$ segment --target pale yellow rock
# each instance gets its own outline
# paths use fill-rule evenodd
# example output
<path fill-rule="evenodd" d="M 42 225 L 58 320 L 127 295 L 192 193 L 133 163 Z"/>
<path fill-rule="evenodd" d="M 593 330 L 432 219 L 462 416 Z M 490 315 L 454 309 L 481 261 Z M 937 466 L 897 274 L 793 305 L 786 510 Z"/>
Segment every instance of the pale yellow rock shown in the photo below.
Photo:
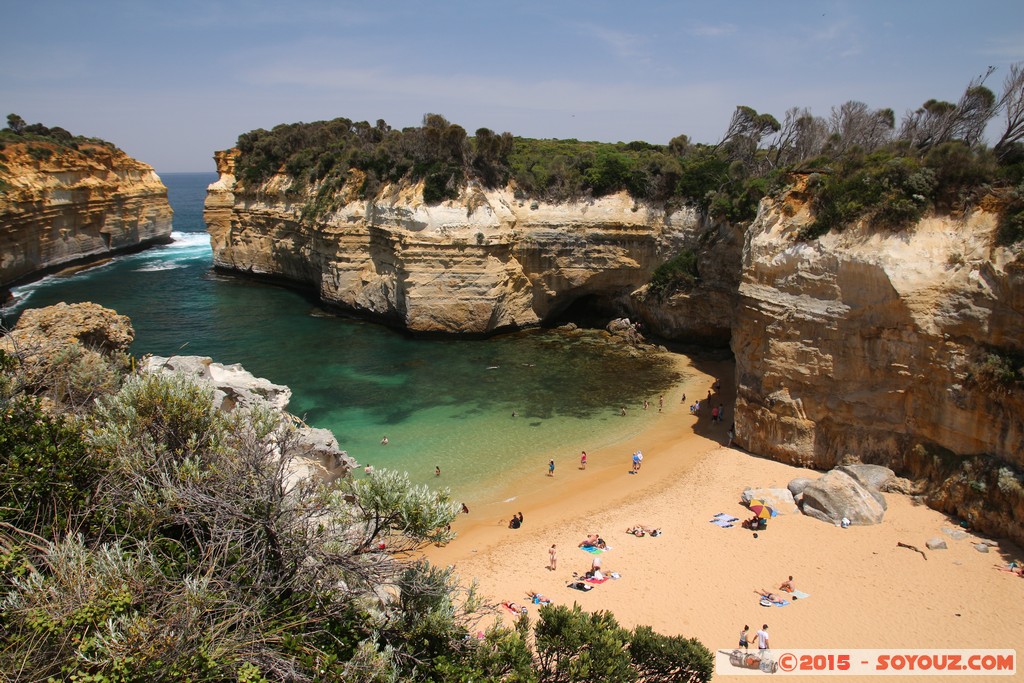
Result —
<path fill-rule="evenodd" d="M 0 167 L 0 286 L 64 264 L 100 259 L 114 253 L 170 240 L 172 214 L 165 186 L 151 167 L 111 148 L 99 144 L 79 143 L 79 151 L 44 142 L 6 143 L 3 149 L 4 160 Z M 39 158 L 41 149 L 49 150 L 51 157 Z"/>
<path fill-rule="evenodd" d="M 906 476 L 931 478 L 933 487 L 940 484 L 941 463 L 920 453 L 923 445 L 930 454 L 945 449 L 961 457 L 977 455 L 1024 467 L 1024 402 L 1020 391 L 997 394 L 982 389 L 973 378 L 979 363 L 991 349 L 1020 353 L 1024 339 L 1024 273 L 1019 250 L 995 245 L 996 215 L 979 209 L 962 219 L 932 217 L 901 231 L 872 230 L 856 224 L 813 241 L 798 241 L 796 233 L 809 222 L 807 212 L 781 212 L 779 204 L 766 200 L 747 234 L 732 345 L 737 365 L 736 441 L 744 448 L 785 462 L 824 469 L 849 461 L 883 464 Z M 970 502 L 960 484 L 932 491 L 933 503 L 965 515 L 986 499 L 1003 514 L 1015 506 L 1024 513 L 1024 500 L 993 502 L 991 490 Z M 989 527 L 1009 532 L 1010 520 L 1004 517 Z"/>
<path fill-rule="evenodd" d="M 457 200 L 425 205 L 420 186 L 384 186 L 374 199 L 343 202 L 313 223 L 301 220 L 301 206 L 317 188 L 297 197 L 287 194 L 288 180 L 278 176 L 259 188 L 243 188 L 234 175 L 234 151 L 217 153 L 219 180 L 209 188 L 205 214 L 217 267 L 261 275 L 271 275 L 314 286 L 324 300 L 417 332 L 486 333 L 536 324 L 552 317 L 583 297 L 600 297 L 603 303 L 624 302 L 649 280 L 654 267 L 694 244 L 706 228 L 691 208 L 668 212 L 662 207 L 639 205 L 625 193 L 576 203 L 558 204 L 517 199 L 511 189 L 486 190 L 471 184 Z M 347 186 L 339 192 L 340 198 L 351 199 Z"/>

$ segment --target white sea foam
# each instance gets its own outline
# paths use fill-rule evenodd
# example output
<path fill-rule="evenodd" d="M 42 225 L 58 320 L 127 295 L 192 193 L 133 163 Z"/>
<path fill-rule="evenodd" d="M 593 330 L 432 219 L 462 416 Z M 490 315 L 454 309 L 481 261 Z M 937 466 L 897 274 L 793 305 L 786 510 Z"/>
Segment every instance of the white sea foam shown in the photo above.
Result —
<path fill-rule="evenodd" d="M 187 232 L 173 231 L 171 235 L 172 243 L 168 248 L 210 247 L 210 237 L 208 233 L 204 232 Z"/>
<path fill-rule="evenodd" d="M 183 268 L 183 265 L 175 263 L 155 263 L 134 269 L 137 272 L 156 272 L 176 269 Z"/>

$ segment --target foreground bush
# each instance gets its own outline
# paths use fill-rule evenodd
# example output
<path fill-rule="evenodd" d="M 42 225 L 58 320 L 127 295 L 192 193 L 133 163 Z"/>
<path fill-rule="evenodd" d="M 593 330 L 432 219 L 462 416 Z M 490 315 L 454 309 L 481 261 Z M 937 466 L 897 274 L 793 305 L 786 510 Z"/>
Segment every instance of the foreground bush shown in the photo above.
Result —
<path fill-rule="evenodd" d="M 8 680 L 128 681 L 672 681 L 707 680 L 704 648 L 692 641 L 662 637 L 646 629 L 623 631 L 609 614 L 586 615 L 577 608 L 543 608 L 532 647 L 528 623 L 487 628 L 481 639 L 470 636 L 492 608 L 452 572 L 415 559 L 420 548 L 451 541 L 450 524 L 460 508 L 446 492 L 412 485 L 407 474 L 383 470 L 329 484 L 308 474 L 293 427 L 270 409 L 237 409 L 227 416 L 213 410 L 211 389 L 179 376 L 151 375 L 110 378 L 106 371 L 80 374 L 101 381 L 104 390 L 92 392 L 87 382 L 77 384 L 86 394 L 57 393 L 47 404 L 23 392 L 15 359 L 0 355 L 0 548 L 0 670 Z M 86 406 L 78 402 L 81 395 L 95 396 Z"/>

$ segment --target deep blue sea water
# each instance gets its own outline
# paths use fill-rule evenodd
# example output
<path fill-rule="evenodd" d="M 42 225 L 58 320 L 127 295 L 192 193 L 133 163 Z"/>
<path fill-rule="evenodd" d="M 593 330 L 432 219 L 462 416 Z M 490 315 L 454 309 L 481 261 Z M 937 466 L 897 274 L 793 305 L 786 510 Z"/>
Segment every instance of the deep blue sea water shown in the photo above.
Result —
<path fill-rule="evenodd" d="M 677 386 L 681 378 L 648 359 L 631 359 L 596 341 L 595 334 L 572 338 L 556 331 L 529 331 L 483 340 L 417 340 L 378 325 L 336 316 L 298 291 L 215 272 L 202 214 L 206 187 L 217 178 L 211 173 L 162 175 L 174 213 L 173 244 L 118 258 L 104 265 L 65 276 L 52 276 L 14 290 L 19 302 L 4 312 L 7 324 L 22 310 L 61 302 L 93 301 L 131 317 L 137 334 L 132 353 L 203 355 L 224 363 L 240 363 L 254 374 L 290 387 L 294 393 L 289 409 L 312 425 L 332 429 L 343 449 L 363 464 L 406 469 L 416 482 L 448 485 L 459 500 L 488 503 L 529 472 L 543 471 L 550 456 L 563 453 L 567 467 L 582 448 L 591 449 L 625 440 L 641 431 L 652 414 L 634 408 Z M 624 419 L 618 412 L 623 404 L 631 408 Z M 434 478 L 434 466 L 441 466 L 443 478 Z M 631 447 L 624 443 L 624 459 Z M 390 444 L 379 444 L 385 434 Z"/>

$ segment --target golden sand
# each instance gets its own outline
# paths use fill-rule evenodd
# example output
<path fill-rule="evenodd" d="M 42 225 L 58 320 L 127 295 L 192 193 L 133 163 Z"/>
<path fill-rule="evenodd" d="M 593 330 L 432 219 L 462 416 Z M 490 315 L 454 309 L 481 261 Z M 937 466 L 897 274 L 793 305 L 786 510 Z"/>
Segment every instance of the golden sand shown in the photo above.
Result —
<path fill-rule="evenodd" d="M 429 549 L 428 558 L 439 565 L 452 565 L 465 582 L 475 578 L 483 594 L 498 602 L 526 603 L 533 618 L 538 608 L 528 602 L 527 592 L 538 591 L 558 604 L 579 604 L 589 611 L 610 610 L 626 628 L 644 623 L 665 634 L 699 638 L 710 650 L 732 650 L 745 623 L 753 632 L 768 622 L 773 651 L 795 648 L 1015 648 L 1021 633 L 1024 579 L 995 568 L 1024 558 L 1020 548 L 999 538 L 986 554 L 974 547 L 988 539 L 973 534 L 956 541 L 942 530 L 958 528 L 955 520 L 899 494 L 886 494 L 888 510 L 881 525 L 841 528 L 798 514 L 780 515 L 756 536 L 738 525 L 724 529 L 708 522 L 720 511 L 741 519 L 750 514 L 738 501 L 746 487 L 784 487 L 795 477 L 821 475 L 723 446 L 732 414 L 731 363 L 701 363 L 698 374 L 688 367 L 687 401 L 665 395 L 663 416 L 641 435 L 589 454 L 588 469 L 579 470 L 578 455 L 584 444 L 561 454 L 555 477 L 548 477 L 543 461 L 529 480 L 509 484 L 510 500 L 474 509 L 453 525 L 459 537 L 447 547 Z M 590 533 L 599 533 L 612 548 L 601 555 L 603 571 L 621 575 L 584 593 L 566 585 L 589 569 L 594 556 L 576 547 Z M 712 400 L 727 405 L 726 422 L 712 424 L 707 410 L 699 419 L 689 414 L 689 403 L 706 396 L 715 376 L 722 380 L 723 393 Z M 758 589 L 775 590 L 792 574 L 796 588 L 811 595 L 782 607 L 760 607 Z M 662 529 L 662 536 L 637 538 L 625 532 L 636 523 Z M 630 474 L 630 454 L 640 448 L 645 456 L 640 473 Z M 507 529 L 509 516 L 522 510 L 526 521 L 520 530 Z M 927 550 L 925 543 L 933 537 L 946 540 L 947 550 Z M 556 544 L 557 570 L 548 569 L 549 547 Z M 898 542 L 916 546 L 927 556 L 899 546 Z M 508 613 L 501 609 L 491 619 L 508 619 Z M 653 396 L 650 410 L 658 410 L 658 396 Z"/>

